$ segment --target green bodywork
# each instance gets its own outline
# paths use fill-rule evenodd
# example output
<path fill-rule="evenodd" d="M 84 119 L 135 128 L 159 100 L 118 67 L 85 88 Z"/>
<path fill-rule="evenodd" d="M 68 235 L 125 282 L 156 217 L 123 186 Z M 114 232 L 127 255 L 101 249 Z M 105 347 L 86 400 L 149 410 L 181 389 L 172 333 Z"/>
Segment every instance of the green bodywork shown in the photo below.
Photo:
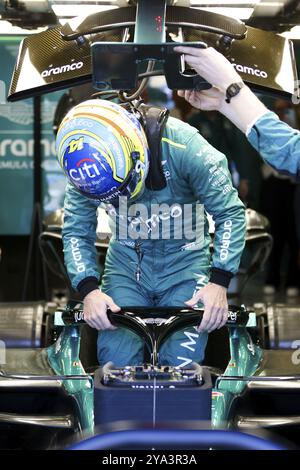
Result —
<path fill-rule="evenodd" d="M 64 328 L 56 343 L 50 346 L 47 350 L 49 363 L 56 374 L 61 375 L 84 375 L 85 371 L 79 359 L 81 328 L 78 326 L 69 326 Z M 246 327 L 229 328 L 231 358 L 227 367 L 224 373 L 225 376 L 250 376 L 254 375 L 260 363 L 262 356 L 262 351 L 258 346 L 253 343 L 251 336 Z M 63 382 L 66 392 L 74 398 L 78 412 L 77 417 L 78 421 L 77 426 L 78 431 L 83 431 L 89 434 L 94 432 L 94 425 L 93 381 L 91 376 L 90 379 L 75 380 L 71 379 L 65 380 Z M 212 392 L 212 428 L 228 427 L 229 423 L 232 404 L 236 397 L 243 393 L 246 386 L 246 382 L 238 381 L 228 381 L 220 380 Z"/>
<path fill-rule="evenodd" d="M 47 349 L 49 363 L 54 371 L 58 375 L 85 375 L 86 373 L 82 365 L 79 357 L 80 347 L 81 328 L 78 326 L 66 326 L 56 342 Z M 94 430 L 94 414 L 93 391 L 93 380 L 91 376 L 90 379 L 77 380 L 69 379 L 62 382 L 67 393 L 73 397 L 75 401 L 77 409 L 77 430 L 92 434 Z"/>
<path fill-rule="evenodd" d="M 229 329 L 230 353 L 231 357 L 223 376 L 253 376 L 258 368 L 262 358 L 262 351 L 260 347 L 254 344 L 252 339 L 246 327 L 235 327 Z M 219 380 L 212 392 L 212 428 L 220 428 L 228 427 L 233 402 L 237 396 L 241 395 L 245 389 L 247 382 L 234 380 L 231 381 Z"/>

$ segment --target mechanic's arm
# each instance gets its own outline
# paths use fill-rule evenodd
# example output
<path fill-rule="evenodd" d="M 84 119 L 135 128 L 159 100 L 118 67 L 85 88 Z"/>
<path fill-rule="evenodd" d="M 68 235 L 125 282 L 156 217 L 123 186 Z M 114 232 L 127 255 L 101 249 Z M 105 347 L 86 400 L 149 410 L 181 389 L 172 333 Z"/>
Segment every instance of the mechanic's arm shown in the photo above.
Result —
<path fill-rule="evenodd" d="M 231 176 L 228 169 L 226 157 L 214 148 L 198 133 L 191 139 L 182 162 L 183 166 L 183 174 L 187 176 L 188 180 L 206 211 L 213 217 L 215 224 L 214 250 L 211 269 L 210 282 L 196 293 L 194 297 L 187 304 L 194 307 L 199 300 L 204 303 L 205 310 L 203 319 L 200 326 L 199 331 L 211 331 L 224 325 L 228 316 L 227 289 L 232 278 L 238 269 L 245 242 L 245 207 L 238 197 L 237 191 L 232 185 Z"/>
<path fill-rule="evenodd" d="M 96 259 L 96 250 L 95 246 L 97 221 L 97 203 L 83 196 L 68 182 L 66 189 L 64 205 L 64 223 L 62 232 L 65 263 L 73 288 L 79 292 L 84 302 L 84 317 L 87 323 L 91 326 L 98 329 L 114 329 L 113 325 L 109 322 L 106 312 L 108 307 L 113 311 L 118 311 L 119 307 L 113 302 L 112 298 L 103 293 L 99 289 L 99 272 Z"/>
<path fill-rule="evenodd" d="M 213 85 L 213 89 L 202 91 L 178 91 L 179 95 L 183 97 L 194 107 L 203 110 L 218 110 L 246 134 L 249 141 L 267 163 L 278 171 L 300 177 L 300 132 L 292 128 L 287 124 L 279 120 L 276 114 L 268 110 L 247 86 L 243 87 L 237 96 L 231 99 L 230 103 L 225 102 L 225 94 L 229 85 L 236 82 L 242 82 L 241 78 L 230 62 L 221 54 L 212 48 L 202 49 L 181 46 L 176 48 L 177 52 L 184 53 L 186 62 L 191 66 L 204 78 Z"/>

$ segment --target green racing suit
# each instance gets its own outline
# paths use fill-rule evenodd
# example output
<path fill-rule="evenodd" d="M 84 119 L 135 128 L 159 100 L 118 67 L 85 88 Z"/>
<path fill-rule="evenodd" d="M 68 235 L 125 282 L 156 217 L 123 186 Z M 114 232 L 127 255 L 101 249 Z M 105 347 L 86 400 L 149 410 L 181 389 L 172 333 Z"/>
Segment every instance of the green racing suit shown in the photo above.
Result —
<path fill-rule="evenodd" d="M 121 200 L 118 207 L 106 205 L 112 235 L 106 257 L 104 272 L 101 281 L 101 290 L 112 297 L 116 304 L 122 307 L 131 306 L 181 306 L 192 297 L 196 290 L 211 282 L 228 288 L 231 277 L 237 272 L 244 245 L 245 231 L 245 218 L 244 207 L 233 187 L 225 156 L 214 148 L 191 126 L 170 116 L 165 127 L 161 143 L 161 162 L 167 186 L 160 190 L 145 188 L 143 193 L 134 201 Z M 97 265 L 95 248 L 98 202 L 82 195 L 69 183 L 65 194 L 63 238 L 65 262 L 73 287 L 78 290 L 83 298 L 99 286 L 99 269 Z M 116 366 L 137 365 L 143 363 L 143 341 L 127 329 L 100 331 L 98 342 L 98 356 L 100 364 L 112 361 Z M 163 344 L 160 351 L 160 363 L 183 367 L 194 361 L 199 362 L 203 360 L 207 337 L 206 333 L 199 334 L 195 328 L 187 328 L 176 333 Z M 215 224 L 214 249 L 212 255 L 209 247 L 211 240 L 208 224 L 207 213 L 212 217 Z"/>

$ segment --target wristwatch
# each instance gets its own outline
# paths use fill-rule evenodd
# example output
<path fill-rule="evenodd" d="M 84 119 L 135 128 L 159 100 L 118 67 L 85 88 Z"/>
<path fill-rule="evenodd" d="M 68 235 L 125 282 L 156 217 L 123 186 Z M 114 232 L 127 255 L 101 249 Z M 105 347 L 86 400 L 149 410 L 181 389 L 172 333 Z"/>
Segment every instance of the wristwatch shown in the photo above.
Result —
<path fill-rule="evenodd" d="M 225 101 L 228 103 L 230 103 L 231 99 L 237 95 L 244 86 L 244 83 L 242 82 L 236 82 L 238 83 L 233 83 L 230 85 L 228 87 L 226 91 L 226 97 Z"/>

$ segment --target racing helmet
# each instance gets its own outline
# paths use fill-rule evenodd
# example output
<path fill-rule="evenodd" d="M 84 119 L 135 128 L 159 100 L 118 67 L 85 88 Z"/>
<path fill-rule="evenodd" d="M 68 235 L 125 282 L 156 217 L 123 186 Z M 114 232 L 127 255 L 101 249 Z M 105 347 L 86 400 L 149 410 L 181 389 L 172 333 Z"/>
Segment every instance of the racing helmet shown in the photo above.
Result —
<path fill-rule="evenodd" d="M 56 151 L 59 162 L 68 180 L 79 192 L 88 197 L 104 203 L 111 203 L 117 205 L 119 196 L 126 196 L 132 200 L 142 193 L 149 166 L 149 149 L 146 136 L 141 124 L 136 116 L 119 105 L 106 100 L 92 99 L 83 102 L 72 108 L 62 121 L 57 132 L 56 145 Z"/>

